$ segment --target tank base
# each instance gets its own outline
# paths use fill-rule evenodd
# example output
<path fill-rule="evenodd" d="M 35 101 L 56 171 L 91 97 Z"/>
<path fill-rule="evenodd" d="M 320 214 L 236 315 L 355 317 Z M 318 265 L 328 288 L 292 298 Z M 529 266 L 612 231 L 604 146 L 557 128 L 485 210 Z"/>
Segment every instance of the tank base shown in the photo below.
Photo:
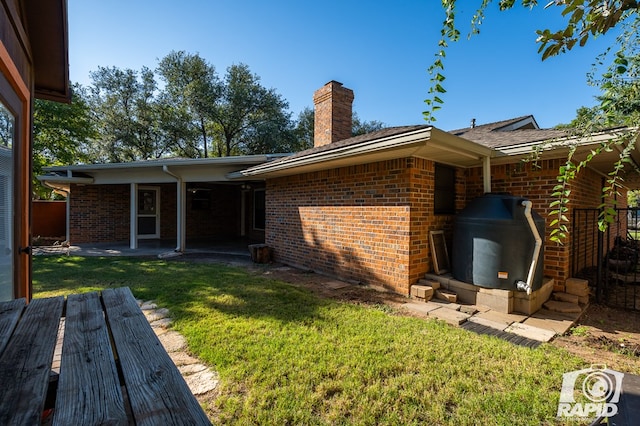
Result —
<path fill-rule="evenodd" d="M 445 288 L 456 293 L 459 301 L 466 304 L 481 305 L 502 313 L 518 313 L 528 315 L 532 314 L 539 310 L 550 297 L 554 286 L 554 278 L 545 277 L 541 287 L 528 295 L 524 292 L 509 290 L 485 288 L 455 280 L 450 274 L 440 275 L 430 274 L 426 274 L 426 279 L 437 281 Z"/>

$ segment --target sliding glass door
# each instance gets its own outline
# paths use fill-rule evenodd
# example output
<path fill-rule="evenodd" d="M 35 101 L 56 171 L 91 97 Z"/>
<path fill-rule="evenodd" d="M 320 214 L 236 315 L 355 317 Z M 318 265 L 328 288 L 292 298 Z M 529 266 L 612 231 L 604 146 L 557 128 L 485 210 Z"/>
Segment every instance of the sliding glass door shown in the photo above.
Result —
<path fill-rule="evenodd" d="M 14 178 L 13 155 L 13 149 L 15 137 L 15 117 L 4 104 L 0 101 L 0 301 L 10 300 L 14 297 L 13 286 L 13 277 L 14 273 L 13 262 L 13 201 L 14 197 L 13 184 Z"/>

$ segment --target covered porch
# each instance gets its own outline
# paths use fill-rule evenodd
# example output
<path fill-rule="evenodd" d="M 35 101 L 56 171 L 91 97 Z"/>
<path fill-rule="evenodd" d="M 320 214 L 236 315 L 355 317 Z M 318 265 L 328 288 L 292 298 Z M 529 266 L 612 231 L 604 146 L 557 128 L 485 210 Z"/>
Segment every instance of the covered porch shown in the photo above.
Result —
<path fill-rule="evenodd" d="M 44 184 L 65 195 L 67 202 L 67 231 L 66 240 L 68 245 L 107 244 L 127 245 L 127 250 L 138 250 L 143 243 L 154 241 L 156 245 L 172 244 L 173 251 L 196 250 L 204 244 L 217 244 L 221 241 L 263 242 L 265 229 L 265 185 L 261 179 L 232 180 L 227 176 L 238 170 L 283 156 L 257 155 L 248 156 L 201 159 L 171 159 L 109 164 L 64 166 L 48 168 L 46 175 L 37 177 Z"/>

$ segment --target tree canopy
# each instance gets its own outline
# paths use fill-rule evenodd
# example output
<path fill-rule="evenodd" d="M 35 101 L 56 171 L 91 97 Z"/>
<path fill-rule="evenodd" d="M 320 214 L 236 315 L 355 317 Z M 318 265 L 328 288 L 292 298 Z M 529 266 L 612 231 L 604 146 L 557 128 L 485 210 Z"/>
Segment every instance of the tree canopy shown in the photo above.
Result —
<path fill-rule="evenodd" d="M 551 240 L 560 243 L 568 236 L 567 215 L 571 192 L 570 183 L 586 165 L 602 152 L 612 150 L 616 144 L 621 156 L 612 166 L 602 190 L 604 200 L 615 200 L 622 185 L 623 175 L 630 169 L 634 169 L 630 156 L 639 135 L 640 121 L 640 79 L 640 56 L 638 38 L 640 4 L 634 0 L 550 0 L 545 8 L 556 8 L 561 15 L 566 18 L 566 25 L 559 29 L 541 29 L 537 31 L 538 52 L 543 60 L 566 52 L 577 46 L 584 47 L 591 39 L 605 34 L 613 28 L 619 28 L 619 35 L 611 46 L 594 60 L 594 70 L 589 74 L 588 83 L 600 87 L 601 95 L 596 99 L 597 106 L 579 108 L 577 117 L 570 124 L 561 127 L 570 128 L 574 135 L 587 137 L 594 132 L 616 126 L 626 126 L 626 131 L 620 132 L 591 152 L 586 159 L 578 161 L 573 158 L 578 143 L 569 144 L 565 164 L 559 168 L 558 182 L 554 189 L 551 216 Z M 448 44 L 460 40 L 460 33 L 456 19 L 456 7 L 460 2 L 453 0 L 442 0 L 445 17 L 434 61 L 430 67 L 431 85 L 426 103 L 425 120 L 432 122 L 436 120 L 435 115 L 442 106 L 445 89 L 445 61 Z M 479 0 L 476 12 L 471 19 L 469 36 L 478 34 L 491 0 Z M 496 4 L 501 11 L 511 9 L 519 5 L 526 8 L 540 7 L 536 0 L 500 0 Z M 605 202 L 601 206 L 599 224 L 601 231 L 614 221 L 616 210 Z M 607 70 L 600 75 L 602 67 Z M 533 152 L 540 152 L 539 146 Z"/>

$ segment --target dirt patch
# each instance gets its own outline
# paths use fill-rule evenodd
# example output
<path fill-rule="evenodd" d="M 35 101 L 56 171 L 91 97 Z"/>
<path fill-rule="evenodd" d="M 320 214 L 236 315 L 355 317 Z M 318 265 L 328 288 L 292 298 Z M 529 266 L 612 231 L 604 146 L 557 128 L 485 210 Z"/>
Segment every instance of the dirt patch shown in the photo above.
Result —
<path fill-rule="evenodd" d="M 613 308 L 596 304 L 591 304 L 576 326 L 565 335 L 558 337 L 551 342 L 558 347 L 562 347 L 590 363 L 605 364 L 612 369 L 623 372 L 640 374 L 640 312 Z"/>
<path fill-rule="evenodd" d="M 627 373 L 640 374 L 640 311 L 634 311 L 610 308 L 602 305 L 592 304 L 587 309 L 574 328 L 568 331 L 565 335 L 556 337 L 551 344 L 565 349 L 591 364 L 605 364 L 608 368 Z M 223 263 L 244 268 L 252 273 L 292 284 L 307 289 L 320 296 L 349 303 L 397 308 L 407 302 L 407 297 L 387 291 L 381 288 L 348 283 L 320 274 L 278 264 L 261 265 L 252 263 L 249 258 L 236 256 L 216 257 L 189 254 L 176 259 L 187 261 Z M 414 316 L 409 311 L 396 311 L 397 314 Z"/>

